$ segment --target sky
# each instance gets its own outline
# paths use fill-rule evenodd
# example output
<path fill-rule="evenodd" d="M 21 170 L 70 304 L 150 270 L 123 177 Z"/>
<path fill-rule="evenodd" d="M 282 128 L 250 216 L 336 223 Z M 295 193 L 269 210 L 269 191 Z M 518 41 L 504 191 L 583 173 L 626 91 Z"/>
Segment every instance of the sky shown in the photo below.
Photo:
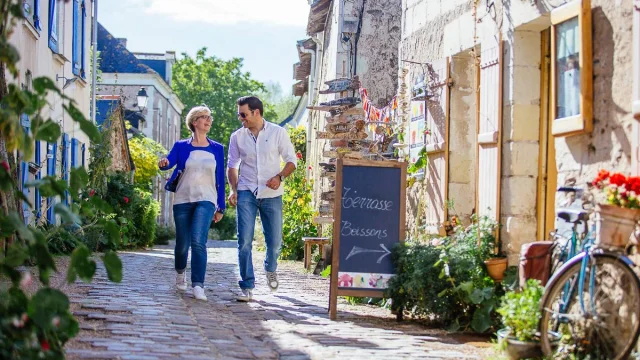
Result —
<path fill-rule="evenodd" d="M 251 73 L 253 78 L 262 82 L 279 82 L 285 94 L 290 93 L 293 80 L 293 64 L 299 61 L 295 41 L 307 38 L 306 31 L 309 9 L 308 0 L 109 0 L 98 2 L 98 21 L 116 38 L 127 38 L 127 47 L 129 51 L 163 53 L 167 51 L 175 51 L 179 58 L 184 51 L 193 57 L 198 49 L 208 47 L 207 55 L 227 60 L 236 57 L 244 58 L 244 71 Z"/>

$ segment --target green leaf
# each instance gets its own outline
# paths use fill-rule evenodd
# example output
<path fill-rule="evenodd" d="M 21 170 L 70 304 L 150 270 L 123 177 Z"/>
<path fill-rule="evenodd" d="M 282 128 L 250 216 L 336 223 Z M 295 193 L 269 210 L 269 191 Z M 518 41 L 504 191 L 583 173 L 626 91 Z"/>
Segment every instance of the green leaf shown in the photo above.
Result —
<path fill-rule="evenodd" d="M 473 304 L 481 304 L 484 299 L 484 293 L 479 289 L 474 289 L 474 290 L 469 296 L 470 299 Z"/>
<path fill-rule="evenodd" d="M 110 220 L 111 221 L 106 221 L 103 225 L 104 229 L 107 233 L 109 236 L 109 242 L 116 246 L 119 244 L 120 240 L 120 230 L 118 226 L 114 221 Z"/>
<path fill-rule="evenodd" d="M 473 330 L 477 332 L 482 333 L 488 330 L 491 326 L 491 322 L 490 315 L 486 308 L 482 307 L 475 311 L 470 325 Z"/>
<path fill-rule="evenodd" d="M 57 141 L 61 135 L 61 130 L 59 125 L 55 121 L 48 120 L 38 127 L 36 132 L 34 136 L 35 140 L 44 141 L 51 143 L 53 143 Z"/>
<path fill-rule="evenodd" d="M 457 319 L 455 321 L 450 324 L 446 327 L 446 331 L 451 332 L 455 332 L 459 331 L 460 327 L 460 325 Z"/>
<path fill-rule="evenodd" d="M 39 276 L 40 280 L 43 284 L 48 285 L 49 281 L 50 271 L 57 271 L 55 261 L 52 256 L 48 249 L 44 239 L 39 239 L 39 241 L 33 244 L 32 250 L 35 254 L 37 265 L 39 272 Z"/>
<path fill-rule="evenodd" d="M 16 47 L 9 43 L 4 36 L 0 42 L 0 62 L 1 62 L 7 65 L 7 68 L 14 77 L 18 77 L 18 71 L 15 65 L 17 64 L 20 59 L 19 53 Z"/>
<path fill-rule="evenodd" d="M 19 242 L 13 242 L 9 247 L 6 256 L 2 259 L 2 263 L 14 268 L 23 265 L 24 261 L 28 259 L 29 255 L 26 247 L 25 247 Z"/>
<path fill-rule="evenodd" d="M 69 301 L 66 295 L 57 289 L 47 288 L 42 288 L 33 297 L 29 303 L 28 310 L 28 317 L 43 329 L 49 329 L 52 325 L 52 319 L 57 316 L 67 313 L 69 308 Z"/>
<path fill-rule="evenodd" d="M 103 260 L 107 273 L 109 280 L 115 282 L 121 282 L 122 278 L 122 270 L 123 266 L 121 261 L 115 252 L 111 251 L 107 251 L 104 256 Z"/>
<path fill-rule="evenodd" d="M 96 262 L 90 258 L 91 254 L 88 248 L 84 245 L 79 245 L 73 252 L 71 256 L 71 262 L 67 276 L 67 281 L 71 283 L 71 282 L 75 281 L 76 275 L 82 280 L 86 282 L 90 282 L 94 275 L 97 267 Z"/>
<path fill-rule="evenodd" d="M 90 203 L 98 210 L 106 214 L 109 214 L 113 212 L 112 208 L 107 202 L 96 196 L 94 196 L 90 198 Z"/>
<path fill-rule="evenodd" d="M 70 179 L 70 192 L 75 195 L 83 188 L 87 186 L 89 179 L 88 175 L 84 167 L 78 167 L 71 170 Z"/>
<path fill-rule="evenodd" d="M 63 106 L 72 119 L 79 124 L 82 131 L 89 137 L 91 141 L 96 143 L 100 142 L 101 138 L 101 134 L 98 128 L 94 124 L 87 120 L 83 113 L 76 107 L 71 103 Z"/>
<path fill-rule="evenodd" d="M 63 203 L 59 203 L 54 206 L 54 213 L 60 216 L 63 223 L 72 224 L 80 224 L 83 222 L 78 215 L 71 211 L 72 210 Z"/>
<path fill-rule="evenodd" d="M 16 211 L 12 211 L 6 216 L 0 216 L 0 236 L 7 237 L 17 232 L 19 237 L 29 243 L 36 241 L 30 229 L 26 226 L 21 218 Z"/>
<path fill-rule="evenodd" d="M 42 76 L 44 77 L 38 77 L 32 80 L 32 84 L 34 89 L 37 93 L 42 95 L 48 91 L 53 91 L 59 94 L 61 93 L 51 78 Z"/>

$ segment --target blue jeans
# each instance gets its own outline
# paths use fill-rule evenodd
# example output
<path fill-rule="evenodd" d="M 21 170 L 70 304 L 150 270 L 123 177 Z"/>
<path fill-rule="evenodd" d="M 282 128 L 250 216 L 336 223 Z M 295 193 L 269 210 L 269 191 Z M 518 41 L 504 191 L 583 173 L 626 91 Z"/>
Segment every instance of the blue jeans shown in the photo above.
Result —
<path fill-rule="evenodd" d="M 237 228 L 239 268 L 242 280 L 238 282 L 241 289 L 253 289 L 255 286 L 255 279 L 252 261 L 252 243 L 254 235 L 255 222 L 257 213 L 259 212 L 265 237 L 267 251 L 264 266 L 265 271 L 270 272 L 275 272 L 277 268 L 277 260 L 280 253 L 282 242 L 282 228 L 283 224 L 282 211 L 282 196 L 270 198 L 257 199 L 255 195 L 250 191 L 239 191 L 237 197 Z"/>
<path fill-rule="evenodd" d="M 207 255 L 206 246 L 210 224 L 216 209 L 213 203 L 206 201 L 178 204 L 173 206 L 174 218 L 176 228 L 175 261 L 175 270 L 180 273 L 186 269 L 188 256 L 189 247 L 191 247 L 192 254 L 191 263 L 191 277 L 192 287 L 199 286 L 203 287 L 206 269 L 207 259 Z"/>

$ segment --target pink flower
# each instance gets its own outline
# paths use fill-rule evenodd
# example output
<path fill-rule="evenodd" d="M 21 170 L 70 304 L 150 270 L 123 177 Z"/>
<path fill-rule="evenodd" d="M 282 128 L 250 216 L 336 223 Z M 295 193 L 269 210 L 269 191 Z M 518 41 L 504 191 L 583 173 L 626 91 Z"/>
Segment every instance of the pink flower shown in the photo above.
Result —
<path fill-rule="evenodd" d="M 95 195 L 95 190 L 93 189 L 92 188 L 89 192 L 89 196 L 91 197 Z"/>
<path fill-rule="evenodd" d="M 129 198 L 128 197 L 124 197 L 123 199 L 125 203 L 128 203 L 129 202 Z"/>
<path fill-rule="evenodd" d="M 10 167 L 7 161 L 2 161 L 0 164 L 8 173 L 10 171 Z"/>
<path fill-rule="evenodd" d="M 61 323 L 60 317 L 56 316 L 52 319 L 52 325 L 54 328 L 58 328 L 60 325 L 60 321 Z"/>
<path fill-rule="evenodd" d="M 32 282 L 32 277 L 30 273 L 31 272 L 25 272 L 22 277 L 21 281 L 20 282 L 20 287 L 24 289 L 25 288 L 29 286 Z"/>
<path fill-rule="evenodd" d="M 19 319 L 16 316 L 12 321 L 12 325 L 16 328 L 20 328 L 24 327 L 24 322 Z"/>
<path fill-rule="evenodd" d="M 43 339 L 41 342 L 41 349 L 44 351 L 48 351 L 50 350 L 50 346 L 46 339 Z"/>
<path fill-rule="evenodd" d="M 308 170 L 312 170 L 312 166 L 308 166 Z"/>
<path fill-rule="evenodd" d="M 301 152 L 297 152 L 296 155 L 296 156 L 298 159 L 302 159 L 303 156 L 302 156 Z"/>
<path fill-rule="evenodd" d="M 28 313 L 23 313 L 21 319 L 22 321 L 26 323 L 29 319 L 28 315 L 26 314 Z"/>

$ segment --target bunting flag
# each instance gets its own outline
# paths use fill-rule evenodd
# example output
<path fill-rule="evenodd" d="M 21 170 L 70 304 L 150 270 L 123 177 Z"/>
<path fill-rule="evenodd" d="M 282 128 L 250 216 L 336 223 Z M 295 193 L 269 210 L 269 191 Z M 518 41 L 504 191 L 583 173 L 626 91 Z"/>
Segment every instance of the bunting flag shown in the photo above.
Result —
<path fill-rule="evenodd" d="M 396 95 L 392 98 L 390 102 L 384 107 L 380 109 L 374 106 L 368 96 L 367 90 L 361 87 L 359 90 L 360 95 L 362 100 L 364 113 L 365 117 L 365 121 L 370 122 L 382 122 L 389 123 L 393 113 L 398 107 L 398 96 Z"/>

